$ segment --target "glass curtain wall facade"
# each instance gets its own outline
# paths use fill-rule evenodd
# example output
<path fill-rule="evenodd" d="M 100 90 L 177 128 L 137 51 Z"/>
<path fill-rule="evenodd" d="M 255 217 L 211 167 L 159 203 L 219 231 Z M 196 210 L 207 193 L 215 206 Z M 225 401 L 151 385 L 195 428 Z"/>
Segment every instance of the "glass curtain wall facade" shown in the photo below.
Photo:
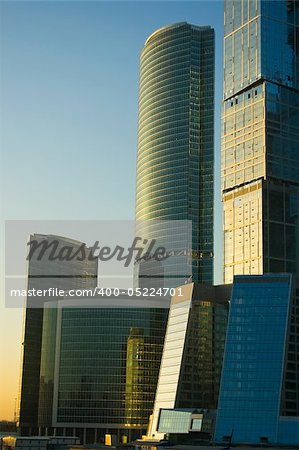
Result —
<path fill-rule="evenodd" d="M 296 361 L 298 357 L 299 329 L 295 327 L 298 322 L 298 314 L 296 307 L 298 300 L 298 286 L 296 291 L 291 275 L 280 274 L 278 275 L 271 274 L 260 276 L 236 276 L 234 281 L 230 309 L 217 416 L 215 435 L 215 442 L 228 441 L 231 435 L 234 443 L 243 443 L 260 444 L 265 443 L 274 444 L 299 445 L 298 411 L 298 365 L 296 370 Z"/>
<path fill-rule="evenodd" d="M 44 303 L 49 297 L 27 297 L 25 320 L 23 346 L 23 356 L 19 423 L 21 435 L 33 435 L 38 433 L 39 417 L 44 425 L 45 415 L 50 419 L 51 413 L 46 413 L 52 407 L 53 383 L 53 364 L 55 341 L 50 324 L 50 317 L 51 313 L 47 312 L 44 318 Z M 59 236 L 34 234 L 30 236 L 30 242 L 35 242 L 41 246 L 34 252 L 28 263 L 28 281 L 27 286 L 28 290 L 56 288 L 67 290 L 72 288 L 95 287 L 97 282 L 97 260 L 91 261 L 86 258 L 82 261 L 73 260 L 69 261 L 49 257 L 56 246 L 56 255 L 65 247 L 71 248 L 75 251 L 86 244 Z M 39 259 L 40 253 L 44 245 L 50 244 Z M 89 255 L 89 250 L 85 247 L 86 254 Z M 51 422 L 47 421 L 47 425 L 51 426 Z"/>
<path fill-rule="evenodd" d="M 81 443 L 103 442 L 106 432 L 115 435 L 120 443 L 120 436 L 124 434 L 130 439 L 138 437 L 145 433 L 153 406 L 163 346 L 166 319 L 168 312 L 167 308 L 134 307 L 128 308 L 113 307 L 109 308 L 73 308 L 70 302 L 69 307 L 58 310 L 57 327 L 58 334 L 56 355 L 53 424 L 58 434 L 64 431 L 69 435 L 77 434 L 81 439 Z"/>
<path fill-rule="evenodd" d="M 199 409 L 210 409 L 215 410 L 217 406 L 220 380 L 225 341 L 228 312 L 228 304 L 231 286 L 216 286 L 198 285 L 191 283 L 177 288 L 175 294 L 172 298 L 166 332 L 165 341 L 153 413 L 148 433 L 148 438 L 163 439 L 163 433 L 159 432 L 160 410 Z"/>
<path fill-rule="evenodd" d="M 40 372 L 39 397 L 38 418 L 38 422 L 39 432 L 42 434 L 49 435 L 53 434 L 52 420 L 53 408 L 54 376 L 56 343 L 57 307 L 45 308 L 43 312 L 42 342 L 41 347 Z"/>
<path fill-rule="evenodd" d="M 219 388 L 226 331 L 228 312 L 228 300 L 230 296 L 230 286 L 214 286 L 205 288 L 195 284 L 193 294 L 192 307 L 191 307 L 182 363 L 179 386 L 177 394 L 176 405 L 177 408 L 195 408 L 199 406 L 206 409 L 216 409 L 218 400 Z"/>
<path fill-rule="evenodd" d="M 224 25 L 225 30 L 224 45 L 224 94 L 222 128 L 222 188 L 224 211 L 224 281 L 230 284 L 235 274 L 260 274 L 270 272 L 286 272 L 299 273 L 299 231 L 298 227 L 299 205 L 299 156 L 298 152 L 299 142 L 299 5 L 297 1 L 233 0 L 226 0 L 225 4 Z"/>
<path fill-rule="evenodd" d="M 136 222 L 146 222 L 146 232 L 141 235 L 149 239 L 158 237 L 167 239 L 169 232 L 168 225 L 156 227 L 155 221 L 178 221 L 187 220 L 192 222 L 192 243 L 189 249 L 192 253 L 192 264 L 187 268 L 182 268 L 181 280 L 177 285 L 192 277 L 193 281 L 213 283 L 213 181 L 214 159 L 214 30 L 209 27 L 200 27 L 184 23 L 178 23 L 173 25 L 162 27 L 148 38 L 141 53 L 139 95 L 138 151 L 137 160 Z M 183 235 L 177 232 L 176 246 L 175 250 L 184 250 L 186 244 Z M 164 280 L 168 273 L 163 273 Z M 169 281 L 163 281 L 166 286 Z"/>
<path fill-rule="evenodd" d="M 285 363 L 285 369 L 283 387 L 281 409 L 281 414 L 286 420 L 293 416 L 299 420 L 299 284 L 298 281 L 294 283 L 292 309 L 290 315 L 289 333 L 287 343 L 287 355 Z M 298 428 L 298 443 L 299 441 L 299 426 Z"/>

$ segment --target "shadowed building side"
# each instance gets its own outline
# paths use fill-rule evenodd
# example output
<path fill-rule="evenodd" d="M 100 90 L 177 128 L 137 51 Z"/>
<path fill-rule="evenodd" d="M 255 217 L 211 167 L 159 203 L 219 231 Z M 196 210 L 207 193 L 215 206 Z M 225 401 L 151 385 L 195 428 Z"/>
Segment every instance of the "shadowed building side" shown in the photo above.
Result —
<path fill-rule="evenodd" d="M 47 415 L 47 424 L 43 422 L 38 425 L 38 417 L 45 417 L 43 410 L 51 408 L 51 396 L 48 392 L 52 390 L 53 380 L 53 364 L 49 361 L 54 358 L 53 351 L 55 344 L 55 339 L 43 339 L 43 323 L 45 329 L 44 333 L 49 333 L 48 325 L 44 320 L 44 302 L 54 297 L 41 296 L 28 296 L 26 307 L 23 346 L 23 357 L 19 424 L 21 434 L 26 435 L 38 434 L 38 426 L 51 426 L 51 422 L 48 422 L 51 412 Z M 28 262 L 28 275 L 27 290 L 37 289 L 44 290 L 51 288 L 55 288 L 67 290 L 73 288 L 96 287 L 97 281 L 98 259 L 89 261 L 88 257 L 90 250 L 81 242 L 64 237 L 52 235 L 34 234 L 30 236 L 31 256 Z M 66 251 L 74 253 L 84 247 L 86 254 L 82 261 L 75 259 L 69 259 L 65 257 Z M 45 343 L 42 351 L 42 341 Z"/>

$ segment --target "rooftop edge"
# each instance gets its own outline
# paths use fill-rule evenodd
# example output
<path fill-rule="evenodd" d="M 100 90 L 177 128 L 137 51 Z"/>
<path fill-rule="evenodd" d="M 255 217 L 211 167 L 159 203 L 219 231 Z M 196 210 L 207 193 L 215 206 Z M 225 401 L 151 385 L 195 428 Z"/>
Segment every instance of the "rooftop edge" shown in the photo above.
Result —
<path fill-rule="evenodd" d="M 156 36 L 158 34 L 163 31 L 181 27 L 187 25 L 189 25 L 192 29 L 201 30 L 206 30 L 211 29 L 211 26 L 199 26 L 191 24 L 190 24 L 187 22 L 178 22 L 176 23 L 175 23 L 163 26 L 154 31 L 146 40 L 144 45 L 146 46 L 152 38 Z"/>

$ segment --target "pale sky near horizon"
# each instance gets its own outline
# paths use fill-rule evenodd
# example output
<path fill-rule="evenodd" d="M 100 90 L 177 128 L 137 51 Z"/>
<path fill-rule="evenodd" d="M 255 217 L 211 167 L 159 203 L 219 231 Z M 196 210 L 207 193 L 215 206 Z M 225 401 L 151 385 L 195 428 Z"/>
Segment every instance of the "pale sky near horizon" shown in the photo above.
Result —
<path fill-rule="evenodd" d="M 147 37 L 157 28 L 171 23 L 185 21 L 198 25 L 212 25 L 216 34 L 216 116 L 215 139 L 216 165 L 216 202 L 215 245 L 216 261 L 215 282 L 221 282 L 220 268 L 221 264 L 220 183 L 220 116 L 222 89 L 222 37 L 223 8 L 222 1 L 149 2 L 55 1 L 1 1 L 0 6 L 1 19 L 0 38 L 1 76 L 0 80 L 2 177 L 2 220 L 1 247 L 4 254 L 4 220 L 56 220 L 77 219 L 81 220 L 134 219 L 137 125 L 139 53 Z M 1 366 L 0 419 L 12 419 L 18 390 L 20 368 L 23 310 L 7 308 L 4 304 L 4 261 L 2 257 L 1 265 L 0 346 Z"/>

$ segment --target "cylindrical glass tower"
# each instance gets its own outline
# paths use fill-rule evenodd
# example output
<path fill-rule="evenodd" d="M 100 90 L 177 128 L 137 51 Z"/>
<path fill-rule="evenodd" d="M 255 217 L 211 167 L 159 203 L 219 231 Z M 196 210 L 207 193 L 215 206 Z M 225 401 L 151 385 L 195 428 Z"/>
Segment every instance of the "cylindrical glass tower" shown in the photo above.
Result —
<path fill-rule="evenodd" d="M 137 174 L 136 207 L 137 231 L 140 220 L 147 232 L 142 235 L 149 240 L 158 237 L 163 238 L 169 234 L 169 226 L 172 221 L 192 221 L 192 238 L 190 237 L 192 256 L 189 273 L 181 273 L 185 280 L 189 278 L 196 282 L 213 282 L 213 181 L 214 159 L 214 30 L 209 27 L 197 27 L 184 22 L 160 28 L 148 38 L 141 53 L 140 73 Z M 187 242 L 182 232 L 173 231 L 176 227 L 172 228 L 171 233 L 175 243 L 175 251 L 181 251 Z M 167 221 L 164 225 L 157 226 L 156 220 Z"/>

